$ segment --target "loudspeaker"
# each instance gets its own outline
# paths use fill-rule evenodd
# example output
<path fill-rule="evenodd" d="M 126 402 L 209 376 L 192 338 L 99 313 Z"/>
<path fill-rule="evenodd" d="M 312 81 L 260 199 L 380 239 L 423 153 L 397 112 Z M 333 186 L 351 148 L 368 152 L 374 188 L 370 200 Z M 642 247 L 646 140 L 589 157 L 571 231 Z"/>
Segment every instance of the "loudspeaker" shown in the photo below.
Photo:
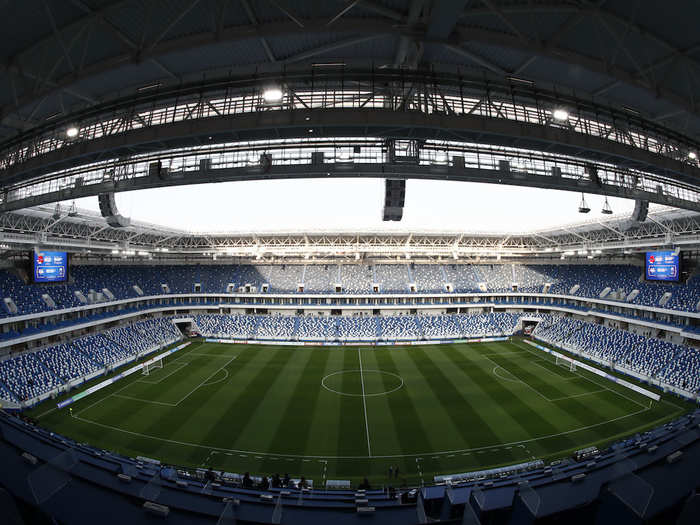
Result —
<path fill-rule="evenodd" d="M 118 214 L 114 193 L 104 193 L 98 195 L 98 200 L 100 211 L 102 216 L 105 217 L 113 216 Z"/>
<path fill-rule="evenodd" d="M 130 225 L 130 219 L 124 217 L 119 214 L 116 205 L 114 193 L 109 193 L 98 194 L 98 201 L 101 214 L 106 220 L 109 226 L 115 228 L 126 227 Z"/>
<path fill-rule="evenodd" d="M 385 179 L 385 199 L 383 213 L 383 221 L 399 221 L 402 219 L 405 196 L 405 189 L 406 181 L 403 179 Z"/>
<path fill-rule="evenodd" d="M 632 216 L 632 220 L 638 222 L 644 222 L 647 218 L 649 202 L 641 200 L 637 200 L 635 203 L 635 207 Z"/>

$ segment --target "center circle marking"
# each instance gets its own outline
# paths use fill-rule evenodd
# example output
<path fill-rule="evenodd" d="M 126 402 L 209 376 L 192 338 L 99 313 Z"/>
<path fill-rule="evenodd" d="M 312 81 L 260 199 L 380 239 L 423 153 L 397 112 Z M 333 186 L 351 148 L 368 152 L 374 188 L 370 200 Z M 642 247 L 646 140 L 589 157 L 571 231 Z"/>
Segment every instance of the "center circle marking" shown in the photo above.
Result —
<path fill-rule="evenodd" d="M 323 377 L 321 381 L 321 386 L 327 390 L 336 394 L 341 395 L 355 397 L 371 397 L 390 394 L 400 389 L 404 386 L 404 380 L 400 375 L 390 372 L 379 370 L 372 370 L 364 369 L 362 370 L 356 369 L 354 370 L 343 370 L 331 373 Z M 346 373 L 361 373 L 365 375 L 374 373 L 388 375 L 398 379 L 401 383 L 396 387 L 388 391 L 365 394 L 359 393 L 349 393 L 340 391 L 330 387 L 325 383 L 329 378 Z"/>

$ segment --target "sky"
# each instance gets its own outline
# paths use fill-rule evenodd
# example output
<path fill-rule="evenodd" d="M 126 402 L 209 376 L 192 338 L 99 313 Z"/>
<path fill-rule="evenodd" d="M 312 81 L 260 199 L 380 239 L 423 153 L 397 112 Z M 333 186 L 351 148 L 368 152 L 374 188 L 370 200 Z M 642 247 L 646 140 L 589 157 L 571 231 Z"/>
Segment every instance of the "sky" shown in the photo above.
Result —
<path fill-rule="evenodd" d="M 584 196 L 592 212 L 586 215 L 578 213 L 580 193 L 462 182 L 407 180 L 403 221 L 384 223 L 381 219 L 385 182 L 381 179 L 311 179 L 304 180 L 247 181 L 167 188 L 118 193 L 116 199 L 119 213 L 132 219 L 194 232 L 339 231 L 451 231 L 502 233 L 507 232 L 522 232 L 563 226 L 605 216 L 600 213 L 605 197 L 594 195 Z M 635 201 L 614 198 L 608 198 L 614 213 L 631 213 Z M 77 207 L 99 211 L 97 197 L 76 200 Z"/>

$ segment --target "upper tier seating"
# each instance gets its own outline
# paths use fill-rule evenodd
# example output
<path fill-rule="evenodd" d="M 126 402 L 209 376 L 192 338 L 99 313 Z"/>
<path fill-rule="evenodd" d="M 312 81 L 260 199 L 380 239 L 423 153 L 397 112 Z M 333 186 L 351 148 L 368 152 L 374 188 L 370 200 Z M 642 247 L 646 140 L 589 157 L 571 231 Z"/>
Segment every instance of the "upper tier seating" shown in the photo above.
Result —
<path fill-rule="evenodd" d="M 324 265 L 186 265 L 162 266 L 72 266 L 70 283 L 46 285 L 26 284 L 10 270 L 0 270 L 0 296 L 13 299 L 19 311 L 11 313 L 3 301 L 0 317 L 29 314 L 79 306 L 83 305 L 74 292 L 81 292 L 91 304 L 110 300 L 110 293 L 116 299 L 138 298 L 137 287 L 146 296 L 164 294 L 164 284 L 170 294 L 201 292 L 207 294 L 225 293 L 249 285 L 260 293 L 266 284 L 270 293 L 297 293 L 301 284 L 306 294 L 335 293 L 339 284 L 343 293 L 373 293 L 373 286 L 377 286 L 380 293 L 410 294 L 414 284 L 416 293 L 446 293 L 448 283 L 457 293 L 543 293 L 568 295 L 695 312 L 700 302 L 700 275 L 695 275 L 685 284 L 644 282 L 640 267 L 617 265 L 533 265 L 499 264 L 466 265 L 454 264 L 429 265 L 411 264 L 381 264 L 369 266 L 360 264 Z M 664 306 L 660 302 L 666 291 L 671 293 L 670 299 Z M 42 297 L 46 293 L 56 306 L 50 308 Z"/>

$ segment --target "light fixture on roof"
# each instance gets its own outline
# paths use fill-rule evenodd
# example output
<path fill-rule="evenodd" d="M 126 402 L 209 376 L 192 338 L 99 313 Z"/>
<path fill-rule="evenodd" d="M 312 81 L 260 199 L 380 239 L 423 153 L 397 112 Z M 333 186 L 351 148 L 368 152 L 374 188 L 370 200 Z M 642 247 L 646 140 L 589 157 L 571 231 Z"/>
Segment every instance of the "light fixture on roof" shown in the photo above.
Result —
<path fill-rule="evenodd" d="M 613 214 L 613 210 L 611 208 L 608 201 L 608 199 L 606 196 L 605 201 L 603 207 L 601 211 L 602 214 L 611 215 Z"/>
<path fill-rule="evenodd" d="M 53 214 L 52 216 L 54 220 L 59 220 L 61 217 L 61 208 L 59 203 L 56 203 L 55 209 Z"/>
<path fill-rule="evenodd" d="M 72 125 L 67 128 L 65 133 L 68 138 L 72 139 L 77 137 L 79 133 L 79 130 L 77 126 L 73 125 Z"/>
<path fill-rule="evenodd" d="M 696 152 L 692 151 L 688 153 L 688 157 L 692 160 L 697 160 L 698 157 Z"/>
<path fill-rule="evenodd" d="M 558 121 L 567 121 L 569 118 L 569 113 L 566 109 L 558 108 L 554 110 L 552 114 L 554 119 Z"/>
<path fill-rule="evenodd" d="M 70 217 L 74 217 L 78 216 L 78 213 L 75 201 L 73 201 L 69 210 L 68 215 Z"/>
<path fill-rule="evenodd" d="M 583 213 L 584 214 L 589 213 L 591 210 L 585 200 L 585 196 L 582 192 L 582 198 L 578 209 L 579 213 Z"/>
<path fill-rule="evenodd" d="M 263 98 L 266 102 L 270 103 L 274 103 L 282 101 L 283 96 L 283 92 L 280 88 L 276 87 L 270 87 L 265 89 L 263 93 Z"/>

